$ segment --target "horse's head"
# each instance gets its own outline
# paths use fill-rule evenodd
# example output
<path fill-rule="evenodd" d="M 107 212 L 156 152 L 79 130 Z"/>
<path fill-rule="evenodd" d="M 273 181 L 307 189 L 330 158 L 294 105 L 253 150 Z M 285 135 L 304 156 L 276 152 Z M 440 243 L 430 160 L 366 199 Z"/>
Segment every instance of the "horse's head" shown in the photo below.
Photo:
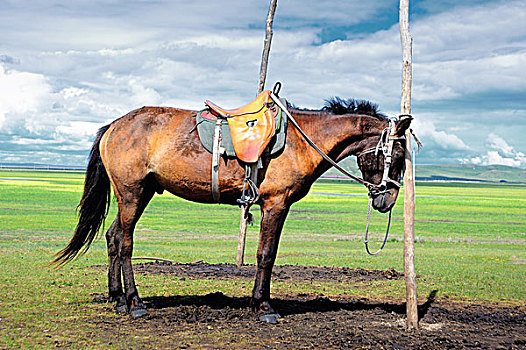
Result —
<path fill-rule="evenodd" d="M 388 128 L 384 129 L 380 136 L 371 137 L 368 141 L 362 152 L 358 154 L 357 159 L 358 165 L 362 173 L 364 179 L 375 186 L 369 189 L 373 208 L 383 213 L 388 212 L 394 205 L 398 195 L 400 186 L 400 180 L 404 170 L 405 162 L 405 132 L 408 128 L 412 119 L 410 116 L 405 116 L 396 122 L 391 122 Z"/>

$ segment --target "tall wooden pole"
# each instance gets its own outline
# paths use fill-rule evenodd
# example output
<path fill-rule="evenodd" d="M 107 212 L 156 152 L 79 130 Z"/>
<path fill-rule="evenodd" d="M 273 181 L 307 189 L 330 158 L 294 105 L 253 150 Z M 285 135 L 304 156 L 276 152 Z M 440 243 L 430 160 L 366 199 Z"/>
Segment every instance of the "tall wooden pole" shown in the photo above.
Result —
<path fill-rule="evenodd" d="M 272 29 L 274 15 L 277 5 L 277 0 L 271 0 L 270 2 L 268 14 L 266 24 L 266 32 L 263 51 L 262 56 L 258 86 L 257 94 L 259 95 L 264 89 L 266 77 L 269 55 L 273 32 Z"/>
<path fill-rule="evenodd" d="M 277 0 L 271 0 L 270 2 L 266 25 L 266 32 L 260 70 L 257 94 L 258 95 L 264 90 L 269 56 L 271 43 L 273 34 L 272 29 L 274 15 L 277 5 Z M 239 232 L 237 249 L 236 264 L 239 268 L 243 265 L 244 259 L 244 253 L 246 238 L 247 224 L 250 206 L 248 205 L 242 205 L 241 210 L 240 230 Z M 251 165 L 251 180 L 255 183 L 257 183 L 257 165 Z"/>
<path fill-rule="evenodd" d="M 414 216 L 415 204 L 414 179 L 411 152 L 411 134 L 408 128 L 406 132 L 405 166 L 404 179 L 404 269 L 406 289 L 406 302 L 407 324 L 407 329 L 414 329 L 418 328 L 418 319 L 416 277 L 414 262 Z M 403 65 L 402 76 L 401 114 L 411 114 L 411 109 L 412 62 L 412 37 L 409 31 L 409 0 L 400 0 L 400 6 L 399 15 Z"/>

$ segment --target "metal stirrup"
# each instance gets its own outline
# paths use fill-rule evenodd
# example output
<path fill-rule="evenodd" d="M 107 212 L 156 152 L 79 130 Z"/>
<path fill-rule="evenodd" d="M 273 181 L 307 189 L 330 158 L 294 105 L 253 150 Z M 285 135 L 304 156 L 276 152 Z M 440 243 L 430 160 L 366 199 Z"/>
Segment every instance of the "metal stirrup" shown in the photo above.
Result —
<path fill-rule="evenodd" d="M 253 164 L 245 164 L 245 179 L 243 183 L 242 193 L 241 198 L 237 200 L 239 205 L 244 205 L 249 206 L 255 203 L 259 200 L 260 196 L 259 190 L 257 186 L 254 182 L 253 179 L 257 181 L 257 165 L 252 168 Z"/>

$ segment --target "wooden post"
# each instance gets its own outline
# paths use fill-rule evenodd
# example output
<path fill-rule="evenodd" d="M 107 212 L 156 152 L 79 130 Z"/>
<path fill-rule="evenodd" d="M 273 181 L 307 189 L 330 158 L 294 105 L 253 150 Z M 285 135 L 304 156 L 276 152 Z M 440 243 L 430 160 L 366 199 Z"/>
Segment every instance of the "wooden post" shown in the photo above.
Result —
<path fill-rule="evenodd" d="M 406 289 L 406 302 L 407 324 L 407 329 L 414 329 L 418 328 L 417 291 L 416 284 L 416 276 L 414 264 L 414 216 L 415 204 L 414 181 L 411 153 L 411 134 L 408 128 L 406 135 L 405 168 L 403 183 L 404 185 L 404 269 Z M 409 31 L 409 0 L 400 0 L 400 6 L 399 15 L 403 62 L 402 79 L 401 110 L 401 114 L 411 114 L 411 108 L 412 61 L 412 37 Z"/>
<path fill-rule="evenodd" d="M 277 0 L 271 0 L 270 2 L 266 25 L 266 32 L 260 70 L 257 94 L 258 96 L 264 89 L 271 43 L 273 34 L 272 29 L 274 15 L 277 5 Z M 240 229 L 238 239 L 236 262 L 237 267 L 242 267 L 244 260 L 244 253 L 246 238 L 248 213 L 250 206 L 244 204 L 241 209 Z M 251 165 L 251 179 L 257 184 L 257 174 L 258 170 L 256 164 Z"/>
<path fill-rule="evenodd" d="M 244 262 L 244 252 L 246 239 L 247 227 L 247 217 L 249 209 L 250 208 L 246 205 L 241 206 L 241 210 L 240 229 L 238 239 L 237 249 L 236 264 L 238 268 L 242 266 Z"/>
<path fill-rule="evenodd" d="M 269 55 L 273 32 L 272 29 L 274 15 L 277 5 L 277 0 L 270 0 L 269 10 L 266 23 L 266 32 L 263 51 L 262 56 L 258 86 L 257 94 L 259 95 L 264 89 L 266 77 Z"/>

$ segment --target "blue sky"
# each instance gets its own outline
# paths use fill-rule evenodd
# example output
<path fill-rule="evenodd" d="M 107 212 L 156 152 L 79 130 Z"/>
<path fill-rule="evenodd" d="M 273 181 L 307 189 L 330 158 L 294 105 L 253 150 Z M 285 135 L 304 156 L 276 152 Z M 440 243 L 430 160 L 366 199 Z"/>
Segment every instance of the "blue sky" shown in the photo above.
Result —
<path fill-rule="evenodd" d="M 136 108 L 148 104 L 200 109 L 205 99 L 211 99 L 230 108 L 244 104 L 255 96 L 268 6 L 267 0 L 219 1 L 122 1 L 76 0 L 65 2 L 49 1 L 0 1 L 0 163 L 32 162 L 84 166 L 97 128 Z M 425 145 L 417 160 L 420 164 L 501 164 L 526 168 L 526 1 L 451 1 L 412 0 L 410 6 L 413 47 L 413 100 L 414 129 Z M 373 100 L 387 115 L 396 116 L 400 111 L 401 55 L 398 21 L 398 1 L 350 1 L 279 0 L 277 8 L 267 84 L 268 89 L 278 80 L 283 83 L 282 95 L 299 107 L 321 108 L 326 98 L 336 96 Z"/>

